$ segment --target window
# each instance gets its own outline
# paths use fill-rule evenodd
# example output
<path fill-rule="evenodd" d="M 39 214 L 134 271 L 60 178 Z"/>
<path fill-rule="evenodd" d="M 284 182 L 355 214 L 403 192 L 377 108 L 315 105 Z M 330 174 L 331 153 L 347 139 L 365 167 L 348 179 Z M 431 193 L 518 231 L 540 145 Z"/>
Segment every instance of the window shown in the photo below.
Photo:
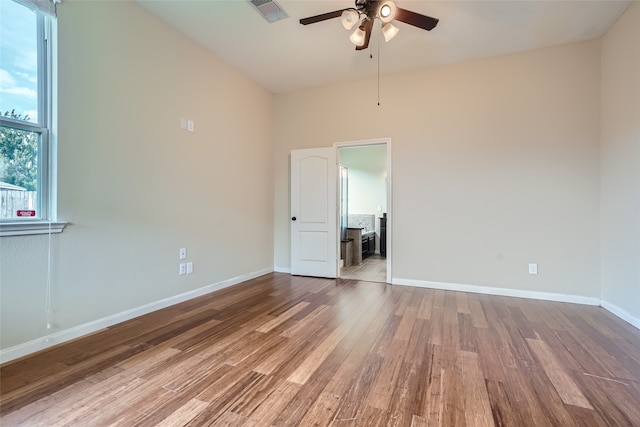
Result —
<path fill-rule="evenodd" d="M 53 177 L 55 166 L 53 162 L 52 103 L 52 38 L 55 21 L 46 10 L 55 11 L 53 2 L 38 0 L 26 0 L 12 1 L 0 0 L 0 235 L 33 234 L 53 231 L 60 232 L 64 224 L 56 223 Z"/>

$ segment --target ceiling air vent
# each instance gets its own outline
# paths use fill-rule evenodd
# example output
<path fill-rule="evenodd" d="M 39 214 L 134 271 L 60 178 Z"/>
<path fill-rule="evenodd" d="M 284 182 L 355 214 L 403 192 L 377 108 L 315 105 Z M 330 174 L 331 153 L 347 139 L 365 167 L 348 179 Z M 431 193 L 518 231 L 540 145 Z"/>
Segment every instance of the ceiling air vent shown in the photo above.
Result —
<path fill-rule="evenodd" d="M 250 2 L 265 20 L 271 23 L 280 20 L 284 19 L 288 17 L 287 13 L 273 0 L 250 0 Z"/>

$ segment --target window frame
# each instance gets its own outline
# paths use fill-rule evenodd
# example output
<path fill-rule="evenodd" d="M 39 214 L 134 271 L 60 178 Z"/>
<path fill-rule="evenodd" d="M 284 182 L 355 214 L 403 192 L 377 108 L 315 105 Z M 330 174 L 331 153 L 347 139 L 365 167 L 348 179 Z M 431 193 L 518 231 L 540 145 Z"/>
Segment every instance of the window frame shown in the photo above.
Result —
<path fill-rule="evenodd" d="M 38 67 L 37 71 L 38 85 L 38 122 L 31 122 L 0 116 L 0 125 L 39 134 L 37 161 L 38 174 L 37 181 L 38 192 L 36 206 L 37 218 L 12 218 L 0 219 L 0 236 L 60 233 L 63 229 L 67 222 L 57 221 L 56 188 L 55 172 L 56 168 L 55 157 L 55 110 L 54 93 L 55 95 L 56 49 L 54 36 L 56 32 L 56 24 L 55 17 L 47 14 L 37 8 L 32 7 L 20 1 L 14 1 L 19 5 L 28 8 L 36 12 L 38 52 Z"/>

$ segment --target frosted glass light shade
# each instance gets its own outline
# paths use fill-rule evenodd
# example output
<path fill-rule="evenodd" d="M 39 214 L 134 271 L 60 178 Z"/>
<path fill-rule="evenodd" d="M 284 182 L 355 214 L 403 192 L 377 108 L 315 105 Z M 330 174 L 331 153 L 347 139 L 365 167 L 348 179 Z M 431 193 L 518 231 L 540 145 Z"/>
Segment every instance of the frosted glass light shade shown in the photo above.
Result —
<path fill-rule="evenodd" d="M 352 43 L 357 46 L 361 46 L 364 45 L 365 40 L 365 36 L 366 34 L 363 27 L 362 26 L 358 28 L 350 35 L 349 39 Z"/>
<path fill-rule="evenodd" d="M 350 30 L 352 28 L 358 23 L 359 19 L 359 15 L 357 11 L 353 9 L 349 9 L 344 11 L 343 12 L 341 18 L 341 22 L 343 26 L 346 30 Z"/>
<path fill-rule="evenodd" d="M 399 29 L 391 23 L 386 23 L 382 25 L 382 31 L 384 38 L 386 42 L 390 41 L 399 31 Z"/>

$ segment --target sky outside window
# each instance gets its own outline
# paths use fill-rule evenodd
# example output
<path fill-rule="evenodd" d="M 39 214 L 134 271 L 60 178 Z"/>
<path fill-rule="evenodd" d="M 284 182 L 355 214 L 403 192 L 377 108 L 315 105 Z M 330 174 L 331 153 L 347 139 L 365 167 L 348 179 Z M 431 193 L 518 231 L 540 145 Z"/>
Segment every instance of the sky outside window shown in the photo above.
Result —
<path fill-rule="evenodd" d="M 38 89 L 37 74 L 37 18 L 35 12 L 10 0 L 0 0 L 0 114 L 13 110 L 23 116 L 28 115 L 31 122 L 37 122 Z"/>

